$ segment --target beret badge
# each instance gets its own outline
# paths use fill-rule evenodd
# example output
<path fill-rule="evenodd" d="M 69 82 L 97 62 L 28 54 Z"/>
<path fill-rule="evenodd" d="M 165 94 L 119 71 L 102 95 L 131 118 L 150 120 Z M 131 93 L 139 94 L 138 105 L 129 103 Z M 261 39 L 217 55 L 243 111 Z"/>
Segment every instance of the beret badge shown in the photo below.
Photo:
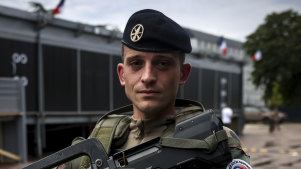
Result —
<path fill-rule="evenodd" d="M 142 37 L 144 30 L 144 29 L 143 25 L 139 24 L 135 25 L 131 31 L 130 36 L 132 42 L 136 42 L 140 40 Z"/>

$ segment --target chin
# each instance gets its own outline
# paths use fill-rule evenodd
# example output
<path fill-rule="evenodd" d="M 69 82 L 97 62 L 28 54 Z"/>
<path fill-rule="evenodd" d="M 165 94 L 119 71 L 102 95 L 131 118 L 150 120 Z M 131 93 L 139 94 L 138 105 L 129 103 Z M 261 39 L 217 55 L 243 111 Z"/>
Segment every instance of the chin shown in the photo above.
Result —
<path fill-rule="evenodd" d="M 138 109 L 140 109 L 140 111 L 148 114 L 151 113 L 155 113 L 161 110 L 162 108 L 162 102 L 161 105 L 159 101 L 143 101 L 142 103 L 138 104 Z"/>
<path fill-rule="evenodd" d="M 149 101 L 145 101 L 139 102 L 141 103 L 137 105 L 139 110 L 142 112 L 149 114 L 154 114 L 159 113 L 163 111 L 168 107 L 169 107 L 168 102 L 160 100 L 151 100 L 153 101 L 147 100 Z"/>

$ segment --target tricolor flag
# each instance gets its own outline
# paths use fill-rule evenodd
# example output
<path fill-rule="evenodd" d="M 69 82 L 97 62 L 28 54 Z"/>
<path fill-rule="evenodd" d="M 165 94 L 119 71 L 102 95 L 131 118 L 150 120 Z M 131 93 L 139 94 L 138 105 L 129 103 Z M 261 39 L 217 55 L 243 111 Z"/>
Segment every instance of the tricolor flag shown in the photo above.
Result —
<path fill-rule="evenodd" d="M 252 57 L 253 62 L 254 61 L 258 61 L 261 60 L 261 56 L 262 56 L 261 50 L 257 50 L 253 56 Z"/>
<path fill-rule="evenodd" d="M 227 47 L 225 39 L 222 37 L 220 37 L 217 42 L 217 44 L 222 52 L 223 55 L 226 55 L 227 53 Z"/>
<path fill-rule="evenodd" d="M 57 6 L 53 11 L 53 15 L 61 13 L 65 0 L 60 0 L 59 4 Z"/>

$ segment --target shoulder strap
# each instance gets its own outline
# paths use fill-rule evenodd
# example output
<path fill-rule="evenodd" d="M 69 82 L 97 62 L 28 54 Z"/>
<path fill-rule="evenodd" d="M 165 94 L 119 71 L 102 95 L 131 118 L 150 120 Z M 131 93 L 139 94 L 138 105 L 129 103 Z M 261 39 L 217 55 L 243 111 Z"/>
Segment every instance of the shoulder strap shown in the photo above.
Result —
<path fill-rule="evenodd" d="M 116 129 L 119 123 L 124 120 L 125 120 L 126 122 L 129 117 L 126 115 L 120 115 L 131 111 L 132 111 L 132 105 L 128 105 L 113 110 L 107 113 L 100 117 L 97 123 L 90 136 L 88 137 L 94 137 L 100 140 L 108 154 L 110 151 L 110 149 L 112 141 L 113 140 Z"/>
<path fill-rule="evenodd" d="M 219 142 L 229 139 L 228 138 L 225 130 L 221 130 L 219 131 L 214 133 L 203 140 L 191 139 L 174 138 L 168 137 L 162 137 L 160 141 L 160 145 L 162 146 L 175 148 L 188 149 L 200 149 L 204 151 L 205 153 L 209 153 L 213 152 L 216 148 Z"/>
<path fill-rule="evenodd" d="M 175 120 L 176 124 L 174 124 L 168 125 L 167 129 L 164 131 L 162 137 L 166 137 L 174 133 L 174 129 L 177 123 L 181 122 L 181 121 L 191 117 L 197 114 L 198 113 L 204 112 L 205 110 L 204 106 L 200 103 L 195 101 L 183 99 L 176 99 L 175 103 L 175 107 L 179 107 L 183 108 L 179 110 L 176 114 L 176 118 Z"/>
<path fill-rule="evenodd" d="M 106 115 L 107 118 L 103 118 L 99 121 L 98 121 L 89 138 L 97 138 L 102 144 L 104 148 L 108 154 L 110 153 L 110 149 L 116 130 L 117 126 L 123 121 L 127 121 L 129 118 L 128 116 L 124 115 Z M 84 168 L 88 168 L 90 165 L 90 161 L 88 157 L 86 156 L 85 155 L 82 159 L 80 166 L 80 167 Z M 124 129 L 127 129 L 127 127 L 124 127 Z"/>
<path fill-rule="evenodd" d="M 120 123 L 122 121 L 126 121 L 130 118 L 128 116 L 124 115 L 109 115 L 111 116 L 107 116 L 107 118 L 103 118 L 102 120 L 97 123 L 90 136 L 89 137 L 97 138 L 102 144 L 105 150 L 109 153 L 112 141 L 114 137 L 115 132 L 117 127 Z"/>

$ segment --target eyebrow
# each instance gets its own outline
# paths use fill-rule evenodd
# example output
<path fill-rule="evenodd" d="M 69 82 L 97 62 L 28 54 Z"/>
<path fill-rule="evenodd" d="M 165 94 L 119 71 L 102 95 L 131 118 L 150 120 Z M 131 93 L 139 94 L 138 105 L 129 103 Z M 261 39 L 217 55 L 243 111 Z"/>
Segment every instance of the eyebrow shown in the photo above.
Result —
<path fill-rule="evenodd" d="M 167 56 L 159 53 L 153 56 L 155 57 L 152 59 L 157 59 L 155 60 L 160 59 L 172 59 L 173 60 L 175 56 L 168 56 L 170 55 Z M 137 54 L 136 55 L 128 56 L 127 56 L 125 61 L 127 61 L 130 60 L 128 61 L 135 59 L 144 58 L 144 56 Z"/>
<path fill-rule="evenodd" d="M 130 60 L 144 57 L 138 54 L 136 55 L 128 56 L 127 55 L 126 60 Z"/>

